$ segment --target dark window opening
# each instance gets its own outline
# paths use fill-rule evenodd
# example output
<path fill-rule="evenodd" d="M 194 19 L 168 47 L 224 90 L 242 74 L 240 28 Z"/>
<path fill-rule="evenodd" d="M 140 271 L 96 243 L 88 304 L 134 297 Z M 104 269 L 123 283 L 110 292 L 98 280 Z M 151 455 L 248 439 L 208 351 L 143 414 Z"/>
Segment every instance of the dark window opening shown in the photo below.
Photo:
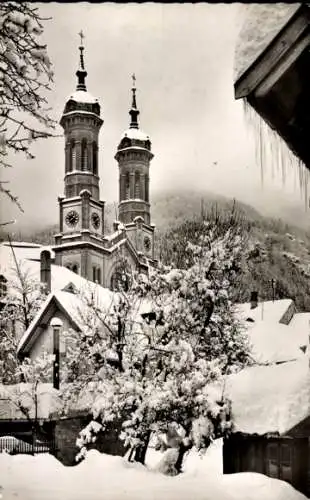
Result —
<path fill-rule="evenodd" d="M 2 275 L 0 275 L 0 298 L 2 298 L 6 296 L 7 294 L 7 279 Z"/>
<path fill-rule="evenodd" d="M 126 173 L 125 182 L 125 198 L 126 200 L 130 199 L 130 177 L 128 172 Z"/>
<path fill-rule="evenodd" d="M 135 175 L 135 190 L 134 197 L 135 199 L 139 199 L 140 197 L 140 176 L 139 172 L 136 172 Z"/>
<path fill-rule="evenodd" d="M 98 173 L 98 148 L 96 142 L 93 142 L 92 149 L 93 147 L 93 172 L 96 176 Z"/>
<path fill-rule="evenodd" d="M 76 145 L 74 140 L 72 140 L 71 143 L 70 161 L 70 171 L 76 170 Z"/>
<path fill-rule="evenodd" d="M 81 154 L 82 152 L 81 161 L 82 161 L 81 166 L 81 170 L 83 171 L 87 171 L 88 169 L 88 156 L 87 143 L 86 139 L 83 139 L 81 145 Z"/>

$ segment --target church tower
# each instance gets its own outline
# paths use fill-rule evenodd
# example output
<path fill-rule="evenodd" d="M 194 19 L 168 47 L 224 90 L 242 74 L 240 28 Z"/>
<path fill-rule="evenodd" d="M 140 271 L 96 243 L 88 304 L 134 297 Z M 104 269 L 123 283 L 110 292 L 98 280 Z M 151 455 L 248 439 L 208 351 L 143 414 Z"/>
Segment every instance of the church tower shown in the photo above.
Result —
<path fill-rule="evenodd" d="M 57 264 L 64 266 L 93 281 L 102 282 L 102 253 L 100 249 L 104 232 L 104 202 L 100 201 L 98 168 L 99 162 L 99 132 L 103 122 L 100 116 L 100 106 L 97 99 L 88 92 L 86 86 L 86 79 L 87 73 L 85 68 L 84 59 L 83 32 L 79 33 L 81 38 L 79 61 L 79 66 L 76 73 L 77 81 L 76 91 L 72 93 L 66 103 L 60 123 L 64 130 L 65 144 L 65 161 L 64 196 L 59 198 L 59 234 L 55 236 L 56 245 L 54 248 Z"/>
<path fill-rule="evenodd" d="M 151 144 L 149 136 L 144 133 L 140 130 L 138 118 L 140 113 L 137 107 L 135 77 L 133 74 L 132 97 L 131 108 L 129 112 L 130 118 L 129 128 L 124 133 L 118 146 L 115 158 L 118 163 L 119 171 L 119 220 L 125 225 L 129 238 L 134 227 L 136 234 L 132 242 L 138 251 L 152 258 L 154 257 L 154 227 L 151 223 L 149 192 L 150 177 L 149 173 L 150 169 L 150 162 L 153 157 L 151 150 Z"/>
<path fill-rule="evenodd" d="M 138 117 L 140 113 L 137 108 L 136 97 L 135 77 L 133 74 L 132 99 L 132 104 L 129 112 L 130 116 L 130 123 L 129 128 L 124 133 L 120 142 L 115 158 L 117 160 L 119 168 L 119 220 L 125 224 L 132 223 L 137 216 L 141 216 L 146 224 L 150 224 L 149 182 L 149 172 L 150 162 L 153 157 L 151 150 L 151 143 L 149 137 L 139 129 Z"/>

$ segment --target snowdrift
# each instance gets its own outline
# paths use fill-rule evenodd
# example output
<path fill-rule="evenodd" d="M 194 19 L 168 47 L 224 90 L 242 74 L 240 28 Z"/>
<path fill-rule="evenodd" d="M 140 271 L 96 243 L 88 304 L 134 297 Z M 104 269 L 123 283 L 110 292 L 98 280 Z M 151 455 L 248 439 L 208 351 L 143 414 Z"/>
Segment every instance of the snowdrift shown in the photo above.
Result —
<path fill-rule="evenodd" d="M 191 470 L 177 477 L 167 477 L 147 469 L 140 465 L 126 462 L 123 458 L 106 455 L 93 450 L 87 453 L 86 460 L 74 467 L 65 467 L 50 455 L 25 456 L 25 455 L 10 456 L 4 453 L 0 455 L 0 497 L 4 500 L 60 500 L 140 500 L 157 500 L 161 499 L 180 500 L 305 500 L 304 496 L 293 489 L 289 484 L 254 473 L 244 473 L 224 476 L 207 470 L 202 470 L 203 459 L 198 468 L 192 467 Z"/>

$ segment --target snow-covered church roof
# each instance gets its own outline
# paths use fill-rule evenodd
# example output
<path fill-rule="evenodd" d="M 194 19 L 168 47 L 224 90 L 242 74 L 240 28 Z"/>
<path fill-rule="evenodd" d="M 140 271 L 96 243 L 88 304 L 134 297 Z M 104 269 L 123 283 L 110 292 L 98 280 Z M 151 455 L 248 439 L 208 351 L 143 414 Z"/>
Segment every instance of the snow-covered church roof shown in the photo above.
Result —
<path fill-rule="evenodd" d="M 133 128 L 129 128 L 123 133 L 122 138 L 129 137 L 127 138 L 132 139 L 144 141 L 149 140 L 149 136 L 139 129 Z"/>
<path fill-rule="evenodd" d="M 71 96 L 69 96 L 66 101 L 73 100 L 80 103 L 84 103 L 93 104 L 98 103 L 98 99 L 93 96 L 92 94 L 87 91 L 79 90 L 78 90 L 69 95 Z"/>

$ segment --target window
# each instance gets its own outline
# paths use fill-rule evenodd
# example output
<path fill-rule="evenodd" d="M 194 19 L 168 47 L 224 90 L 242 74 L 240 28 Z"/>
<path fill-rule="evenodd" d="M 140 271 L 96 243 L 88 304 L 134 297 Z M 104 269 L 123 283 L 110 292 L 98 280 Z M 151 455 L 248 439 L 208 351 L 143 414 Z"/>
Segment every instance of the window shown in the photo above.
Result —
<path fill-rule="evenodd" d="M 269 443 L 267 446 L 267 475 L 273 478 L 278 478 L 279 476 L 279 466 L 278 447 L 278 443 Z"/>
<path fill-rule="evenodd" d="M 73 265 L 72 266 L 72 271 L 77 274 L 78 274 L 78 266 L 79 265 L 75 264 Z"/>
<path fill-rule="evenodd" d="M 87 143 L 86 139 L 83 139 L 81 145 L 81 151 L 82 155 L 81 160 L 82 161 L 81 166 L 81 170 L 83 171 L 87 171 L 88 169 L 88 156 Z"/>
<path fill-rule="evenodd" d="M 71 141 L 71 146 L 70 163 L 70 171 L 75 170 L 76 170 L 76 145 L 74 140 Z"/>
<path fill-rule="evenodd" d="M 93 172 L 96 176 L 98 173 L 98 148 L 96 142 L 94 141 L 92 145 L 93 155 Z"/>
<path fill-rule="evenodd" d="M 6 296 L 7 294 L 7 279 L 2 275 L 0 275 L 0 298 L 2 298 Z"/>
<path fill-rule="evenodd" d="M 77 274 L 79 273 L 79 265 L 75 263 L 76 264 L 72 263 L 68 263 L 67 265 L 66 263 L 66 268 L 73 272 Z"/>
<path fill-rule="evenodd" d="M 124 265 L 120 265 L 116 267 L 111 277 L 111 282 L 110 286 L 112 290 L 117 291 L 123 290 L 125 292 L 129 290 L 130 286 L 130 275 L 128 269 L 128 265 L 127 267 L 125 263 Z"/>
<path fill-rule="evenodd" d="M 280 462 L 281 470 L 281 479 L 290 482 L 292 481 L 292 450 L 290 446 L 286 444 L 282 444 L 281 449 L 281 464 Z"/>
<path fill-rule="evenodd" d="M 97 266 L 93 266 L 92 269 L 92 281 L 96 283 L 101 284 L 101 268 Z"/>
<path fill-rule="evenodd" d="M 149 202 L 149 179 L 146 175 L 145 177 L 145 201 L 148 202 Z"/>
<path fill-rule="evenodd" d="M 125 198 L 126 200 L 130 199 L 130 179 L 129 174 L 127 171 L 125 178 Z"/>
<path fill-rule="evenodd" d="M 135 199 L 139 199 L 140 197 L 140 176 L 139 172 L 136 172 L 135 175 L 135 188 L 134 197 Z"/>
<path fill-rule="evenodd" d="M 279 441 L 280 442 L 276 442 L 268 443 L 267 448 L 267 473 L 270 477 L 284 480 L 290 482 L 292 481 L 292 448 L 290 444 Z"/>

